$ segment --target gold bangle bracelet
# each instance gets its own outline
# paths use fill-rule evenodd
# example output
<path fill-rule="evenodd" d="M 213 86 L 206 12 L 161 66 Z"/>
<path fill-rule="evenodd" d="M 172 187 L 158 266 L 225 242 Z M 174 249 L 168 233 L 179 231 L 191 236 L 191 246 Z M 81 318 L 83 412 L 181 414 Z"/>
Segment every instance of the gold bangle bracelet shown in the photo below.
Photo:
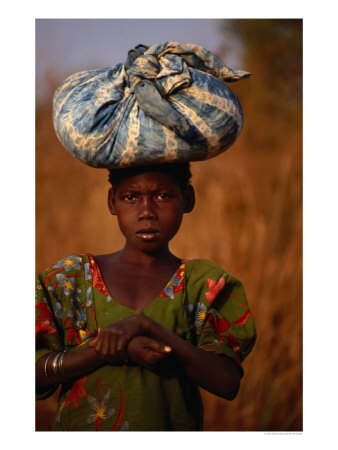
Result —
<path fill-rule="evenodd" d="M 47 368 L 47 364 L 49 360 L 53 355 L 53 353 L 50 353 L 46 359 L 45 361 L 44 370 L 46 377 L 51 381 L 52 381 L 48 373 Z"/>
<path fill-rule="evenodd" d="M 58 352 L 60 353 L 57 353 L 53 361 L 52 365 L 54 372 L 55 375 L 58 379 L 58 361 L 61 356 L 62 356 L 62 352 Z"/>
<path fill-rule="evenodd" d="M 65 381 L 69 381 L 68 380 L 65 375 L 64 373 L 63 364 L 63 360 L 65 353 L 66 352 L 63 352 L 58 362 L 59 364 L 58 366 L 59 372 Z"/>

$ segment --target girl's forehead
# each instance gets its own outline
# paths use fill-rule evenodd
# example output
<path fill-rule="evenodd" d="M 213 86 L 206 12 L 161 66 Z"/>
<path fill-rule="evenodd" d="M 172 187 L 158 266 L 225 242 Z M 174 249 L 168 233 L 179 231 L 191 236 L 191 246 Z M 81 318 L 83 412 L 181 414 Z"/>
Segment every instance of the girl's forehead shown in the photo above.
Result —
<path fill-rule="evenodd" d="M 118 189 L 140 189 L 138 188 L 156 189 L 166 187 L 179 187 L 179 185 L 172 175 L 166 173 L 160 172 L 146 172 L 123 179 L 119 184 Z"/>

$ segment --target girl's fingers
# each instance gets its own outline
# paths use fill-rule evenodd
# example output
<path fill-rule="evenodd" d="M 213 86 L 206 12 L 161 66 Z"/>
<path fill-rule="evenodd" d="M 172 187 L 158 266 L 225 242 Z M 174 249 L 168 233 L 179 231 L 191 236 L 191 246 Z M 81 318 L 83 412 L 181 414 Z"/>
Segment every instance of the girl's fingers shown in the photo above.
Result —
<path fill-rule="evenodd" d="M 116 347 L 115 352 L 116 350 L 116 356 L 122 361 L 128 360 L 127 347 L 127 342 L 125 338 L 121 336 L 116 340 Z"/>
<path fill-rule="evenodd" d="M 111 363 L 111 356 L 114 354 L 115 350 L 115 346 L 114 337 L 108 337 L 105 333 L 101 333 L 98 338 L 96 344 L 95 349 L 98 354 L 100 358 L 109 363 Z"/>
<path fill-rule="evenodd" d="M 128 359 L 128 356 L 126 350 L 126 341 L 125 337 L 121 334 L 109 333 L 101 333 L 97 339 L 95 349 L 99 356 L 104 361 L 109 364 L 119 364 Z"/>
<path fill-rule="evenodd" d="M 166 354 L 171 352 L 171 347 L 162 342 L 157 341 L 153 339 L 150 339 L 149 343 L 147 345 L 149 349 L 153 351 L 162 353 Z"/>
<path fill-rule="evenodd" d="M 163 354 L 167 354 L 171 352 L 172 348 L 164 343 L 165 342 L 155 340 L 155 339 L 145 336 L 138 336 L 132 340 L 134 343 L 137 342 L 139 347 L 145 348 L 149 351 Z"/>
<path fill-rule="evenodd" d="M 163 347 L 163 351 L 166 353 L 170 353 L 172 349 L 171 348 L 171 347 L 166 345 Z"/>

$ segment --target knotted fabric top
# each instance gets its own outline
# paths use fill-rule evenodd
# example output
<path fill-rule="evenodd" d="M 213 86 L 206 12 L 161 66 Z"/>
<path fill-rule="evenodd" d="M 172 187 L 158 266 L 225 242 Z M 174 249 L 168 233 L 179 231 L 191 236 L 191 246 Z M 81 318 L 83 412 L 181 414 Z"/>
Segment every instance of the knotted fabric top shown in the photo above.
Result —
<path fill-rule="evenodd" d="M 53 122 L 56 133 L 62 143 L 76 158 L 93 167 L 118 168 L 136 165 L 204 160 L 215 156 L 224 151 L 232 145 L 240 133 L 243 123 L 243 113 L 238 99 L 225 83 L 251 76 L 247 72 L 231 69 L 224 65 L 219 58 L 204 48 L 190 44 L 181 44 L 177 42 L 164 42 L 150 47 L 139 45 L 129 52 L 126 63 L 103 69 L 79 72 L 67 78 L 54 94 L 53 109 Z"/>

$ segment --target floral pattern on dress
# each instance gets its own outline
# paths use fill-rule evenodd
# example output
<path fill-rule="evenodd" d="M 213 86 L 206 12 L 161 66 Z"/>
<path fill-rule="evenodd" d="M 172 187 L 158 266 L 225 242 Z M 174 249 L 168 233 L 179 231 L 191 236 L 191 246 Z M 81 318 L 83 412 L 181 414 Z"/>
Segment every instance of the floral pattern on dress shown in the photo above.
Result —
<path fill-rule="evenodd" d="M 86 291 L 86 306 L 89 307 L 93 303 L 91 299 L 92 295 L 92 288 L 93 287 L 89 286 Z"/>
<path fill-rule="evenodd" d="M 49 320 L 53 323 L 55 319 L 59 326 L 64 330 L 66 349 L 70 346 L 79 345 L 90 338 L 92 334 L 89 329 L 89 322 L 92 332 L 96 333 L 95 320 L 95 311 L 92 298 L 93 296 L 92 286 L 88 286 L 85 290 L 86 294 L 84 299 L 81 287 L 84 281 L 77 280 L 87 278 L 90 280 L 92 276 L 89 272 L 89 263 L 84 263 L 82 257 L 73 255 L 63 259 L 47 270 L 44 283 L 38 280 L 37 291 L 41 300 L 36 303 L 37 319 L 40 323 L 44 320 Z M 38 339 L 46 339 L 48 334 L 47 323 L 42 326 L 37 326 L 37 335 Z M 44 289 L 48 292 L 49 302 L 45 296 L 41 298 Z M 55 347 L 55 343 L 50 345 Z"/>
<path fill-rule="evenodd" d="M 81 335 L 80 334 L 80 330 L 78 330 L 75 328 L 69 328 L 67 331 L 66 336 L 67 340 L 70 345 L 78 345 L 82 343 Z"/>
<path fill-rule="evenodd" d="M 70 391 L 64 407 L 68 407 L 71 403 L 73 405 L 75 409 L 79 410 L 79 399 L 85 397 L 87 397 L 88 394 L 84 386 L 84 384 L 87 380 L 87 376 L 85 376 L 75 381 Z"/>
<path fill-rule="evenodd" d="M 124 396 L 123 391 L 121 386 L 121 384 L 119 388 L 120 392 L 120 407 L 119 411 L 118 416 L 112 428 L 112 431 L 117 431 L 119 428 L 122 422 L 124 411 Z M 128 426 L 128 422 L 124 422 L 126 423 L 124 424 Z"/>
<path fill-rule="evenodd" d="M 74 255 L 72 255 L 61 260 L 56 264 L 52 267 L 56 269 L 61 268 L 68 272 L 72 270 L 76 270 L 80 271 L 81 269 L 82 258 Z"/>
<path fill-rule="evenodd" d="M 107 302 L 110 302 L 112 299 L 107 289 L 103 280 L 102 275 L 99 268 L 94 259 L 90 254 L 88 254 L 90 265 L 89 272 L 90 272 L 92 276 L 93 288 L 95 288 L 106 297 Z"/>
<path fill-rule="evenodd" d="M 66 296 L 74 295 L 81 293 L 81 289 L 77 288 L 75 282 L 75 278 L 73 277 L 67 276 L 63 274 L 59 273 L 57 274 L 56 275 L 56 279 L 58 283 L 58 284 L 63 290 Z"/>
<path fill-rule="evenodd" d="M 223 288 L 224 288 L 225 284 L 225 280 L 223 276 L 219 278 L 218 283 L 217 281 L 207 277 L 207 281 L 209 290 L 205 293 L 205 297 L 208 302 L 211 303 L 215 300 L 216 297 Z"/>
<path fill-rule="evenodd" d="M 160 295 L 160 297 L 164 298 L 168 297 L 168 298 L 172 299 L 184 289 L 184 279 L 185 263 L 182 263 L 174 275 L 163 290 L 163 291 Z"/>
<path fill-rule="evenodd" d="M 87 423 L 91 423 L 95 422 L 95 428 L 97 432 L 99 430 L 103 422 L 111 417 L 115 414 L 116 410 L 115 408 L 108 407 L 110 396 L 110 388 L 101 400 L 101 392 L 106 387 L 100 382 L 100 378 L 96 378 L 96 398 L 92 396 L 88 395 L 87 399 L 91 409 L 90 414 L 87 418 Z M 124 397 L 121 385 L 120 388 L 120 407 L 112 428 L 111 431 L 115 431 L 120 428 L 121 431 L 125 431 L 129 430 L 129 424 L 127 420 L 122 423 L 124 411 Z"/>
<path fill-rule="evenodd" d="M 186 305 L 187 312 L 189 323 L 195 327 L 199 327 L 205 322 L 207 314 L 207 307 L 202 303 L 198 302 L 195 304 L 190 304 Z"/>
<path fill-rule="evenodd" d="M 237 319 L 233 321 L 229 321 L 224 317 L 218 317 L 217 310 L 210 310 L 211 313 L 208 317 L 207 321 L 212 328 L 216 330 L 218 336 L 218 340 L 214 342 L 217 344 L 225 345 L 234 351 L 236 358 L 236 362 L 241 366 L 241 361 L 240 350 L 245 347 L 248 340 L 247 338 L 234 337 L 230 330 L 233 330 L 233 325 L 237 326 L 241 326 L 245 325 L 249 318 L 251 314 L 250 310 L 248 308 L 244 314 Z"/>
<path fill-rule="evenodd" d="M 90 280 L 92 279 L 92 275 L 90 271 L 90 263 L 88 262 L 86 263 L 84 263 L 84 279 L 86 280 Z"/>
<path fill-rule="evenodd" d="M 97 394 L 96 398 L 90 395 L 86 396 L 89 403 L 91 410 L 90 414 L 87 418 L 87 423 L 91 423 L 95 422 L 96 431 L 98 431 L 101 426 L 103 421 L 111 417 L 115 412 L 115 408 L 108 408 L 108 406 L 110 395 L 110 388 L 104 396 L 101 401 L 101 391 L 104 387 L 104 385 L 100 383 L 99 377 L 96 381 Z"/>
<path fill-rule="evenodd" d="M 49 320 L 46 320 L 42 322 L 36 320 L 36 332 L 35 330 L 36 335 L 36 339 L 42 338 L 43 339 L 44 339 L 46 334 L 51 334 L 56 333 L 56 329 L 55 328 L 51 326 L 51 324 Z"/>
<path fill-rule="evenodd" d="M 53 319 L 52 314 L 48 306 L 47 300 L 44 297 L 42 300 L 37 303 L 36 304 L 36 309 L 38 313 L 37 315 L 37 319 Z"/>

